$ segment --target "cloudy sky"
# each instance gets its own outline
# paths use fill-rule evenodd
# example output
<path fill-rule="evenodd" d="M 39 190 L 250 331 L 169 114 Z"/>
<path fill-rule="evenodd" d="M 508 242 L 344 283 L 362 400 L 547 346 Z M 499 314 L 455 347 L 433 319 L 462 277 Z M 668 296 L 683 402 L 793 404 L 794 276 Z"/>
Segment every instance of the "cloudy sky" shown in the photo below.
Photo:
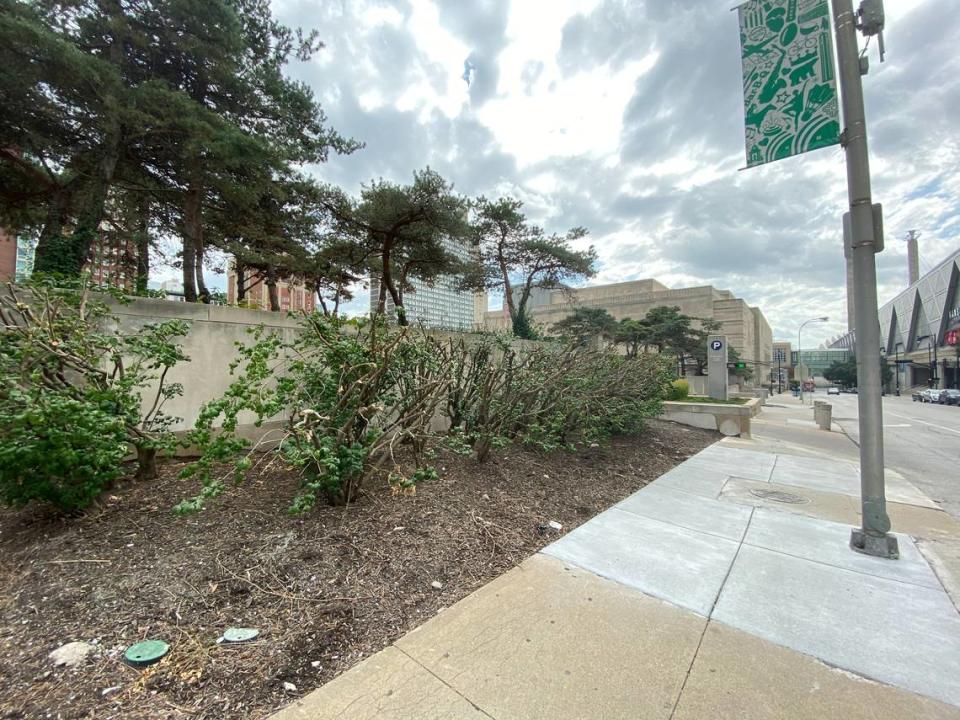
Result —
<path fill-rule="evenodd" d="M 552 232 L 583 224 L 600 254 L 598 284 L 653 276 L 673 288 L 706 283 L 728 289 L 763 309 L 778 339 L 794 339 L 799 321 L 827 313 L 832 322 L 804 330 L 816 343 L 845 330 L 845 293 L 840 218 L 847 206 L 843 154 L 837 146 L 744 172 L 741 78 L 737 17 L 727 0 L 274 0 L 275 12 L 285 24 L 318 30 L 327 46 L 313 59 L 290 70 L 313 87 L 335 128 L 366 143 L 363 150 L 315 169 L 318 175 L 353 192 L 375 177 L 408 182 L 414 170 L 428 165 L 443 173 L 464 195 L 513 195 L 525 201 L 527 216 Z M 954 39 L 960 35 L 960 16 L 936 0 L 887 0 L 886 62 L 882 66 L 871 48 L 871 71 L 865 82 L 874 200 L 884 203 L 887 250 L 878 257 L 881 304 L 906 284 L 906 231 L 919 230 L 923 272 L 960 245 L 960 62 Z M 462 78 L 468 58 L 474 69 L 470 86 Z"/>

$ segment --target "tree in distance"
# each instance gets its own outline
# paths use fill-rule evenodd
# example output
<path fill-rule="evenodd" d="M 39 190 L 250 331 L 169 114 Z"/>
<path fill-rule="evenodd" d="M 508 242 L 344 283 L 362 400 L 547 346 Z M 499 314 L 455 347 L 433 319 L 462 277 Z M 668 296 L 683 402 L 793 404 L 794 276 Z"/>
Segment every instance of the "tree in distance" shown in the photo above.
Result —
<path fill-rule="evenodd" d="M 562 288 L 565 283 L 593 277 L 596 273 L 594 265 L 598 256 L 592 246 L 582 252 L 570 247 L 589 233 L 582 227 L 574 227 L 562 235 L 545 233 L 543 229 L 529 223 L 521 211 L 522 201 L 507 197 L 491 201 L 481 196 L 474 203 L 473 238 L 477 251 L 477 259 L 464 273 L 462 288 L 476 291 L 490 290 L 502 292 L 515 336 L 531 339 L 535 333 L 529 322 L 527 307 L 532 291 L 536 288 L 548 290 Z"/>

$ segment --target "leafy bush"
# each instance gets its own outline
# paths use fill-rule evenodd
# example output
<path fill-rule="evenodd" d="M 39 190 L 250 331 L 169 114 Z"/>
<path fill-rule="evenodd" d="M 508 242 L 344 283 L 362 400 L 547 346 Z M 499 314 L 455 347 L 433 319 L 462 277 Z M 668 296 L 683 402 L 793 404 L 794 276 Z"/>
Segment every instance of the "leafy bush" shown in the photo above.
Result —
<path fill-rule="evenodd" d="M 169 369 L 186 358 L 175 341 L 188 330 L 182 320 L 146 326 L 133 335 L 120 332 L 101 293 L 84 278 L 69 280 L 37 277 L 24 290 L 8 284 L 0 296 L 0 430 L 0 495 L 7 504 L 22 505 L 32 500 L 46 501 L 66 511 L 88 506 L 107 485 L 123 473 L 121 463 L 131 447 L 137 451 L 139 478 L 155 476 L 157 453 L 176 444 L 170 425 L 177 420 L 162 412 L 166 401 L 182 392 L 181 386 L 165 381 Z"/>
<path fill-rule="evenodd" d="M 25 388 L 15 385 L 4 390 L 0 399 L 0 489 L 4 504 L 22 506 L 32 501 L 45 501 L 65 511 L 86 507 L 113 481 L 122 474 L 122 462 L 128 451 L 127 438 L 122 418 L 111 409 L 112 399 L 98 396 L 98 392 L 76 394 L 47 392 L 34 384 Z M 100 399 L 108 407 L 103 409 Z"/>
<path fill-rule="evenodd" d="M 354 501 L 371 475 L 383 474 L 396 494 L 413 494 L 418 482 L 437 476 L 423 461 L 434 454 L 430 444 L 438 441 L 455 451 L 484 461 L 492 449 L 515 441 L 546 450 L 607 441 L 613 433 L 640 433 L 645 419 L 657 415 L 672 370 L 671 361 L 644 353 L 630 359 L 610 351 L 592 351 L 568 344 L 516 345 L 502 336 L 484 335 L 442 342 L 412 328 L 389 329 L 385 324 L 343 320 L 316 314 L 304 317 L 296 340 L 289 344 L 256 328 L 249 344 L 242 345 L 232 371 L 243 368 L 223 397 L 205 405 L 190 440 L 202 450 L 200 458 L 184 470 L 184 477 L 197 476 L 203 486 L 198 494 L 176 506 L 179 513 L 196 511 L 225 488 L 227 479 L 241 480 L 253 465 L 254 446 L 236 434 L 242 413 L 251 413 L 257 426 L 272 418 L 283 418 L 277 441 L 281 455 L 302 474 L 302 486 L 290 509 L 296 513 L 310 509 L 319 498 L 338 506 Z M 403 472 L 394 451 L 402 444 L 412 452 L 416 469 L 409 475 Z M 450 421 L 445 432 L 432 428 L 438 415 Z M 227 471 L 216 471 L 225 460 L 233 463 Z"/>
<path fill-rule="evenodd" d="M 688 398 L 689 394 L 689 382 L 685 380 L 673 380 L 670 384 L 669 400 L 684 400 Z"/>
<path fill-rule="evenodd" d="M 576 345 L 551 345 L 514 348 L 502 338 L 489 337 L 470 347 L 461 341 L 450 343 L 443 358 L 452 374 L 445 411 L 451 430 L 446 443 L 455 449 L 472 448 L 481 463 L 492 448 L 516 441 L 546 450 L 567 447 L 574 440 L 591 443 L 605 442 L 613 433 L 639 433 L 644 419 L 659 414 L 663 392 L 671 373 L 670 363 L 657 356 L 644 354 L 628 358 L 607 350 L 591 351 Z"/>
<path fill-rule="evenodd" d="M 288 462 L 302 472 L 302 489 L 290 508 L 293 513 L 310 509 L 321 495 L 329 504 L 342 505 L 355 501 L 366 479 L 376 471 L 400 471 L 393 452 L 401 442 L 411 445 L 418 462 L 436 409 L 450 381 L 439 363 L 434 341 L 405 329 L 391 334 L 385 325 L 312 314 L 303 318 L 297 339 L 289 344 L 256 328 L 251 344 L 239 347 L 240 358 L 230 370 L 245 366 L 222 398 L 206 404 L 189 439 L 201 449 L 201 458 L 184 470 L 183 476 L 199 476 L 203 486 L 198 496 L 180 503 L 175 510 L 182 513 L 199 510 L 207 499 L 223 492 L 226 476 L 213 474 L 218 462 L 237 458 L 231 474 L 239 481 L 251 466 L 254 447 L 236 435 L 240 413 L 251 412 L 257 425 L 282 413 L 285 423 L 280 433 L 279 450 Z"/>

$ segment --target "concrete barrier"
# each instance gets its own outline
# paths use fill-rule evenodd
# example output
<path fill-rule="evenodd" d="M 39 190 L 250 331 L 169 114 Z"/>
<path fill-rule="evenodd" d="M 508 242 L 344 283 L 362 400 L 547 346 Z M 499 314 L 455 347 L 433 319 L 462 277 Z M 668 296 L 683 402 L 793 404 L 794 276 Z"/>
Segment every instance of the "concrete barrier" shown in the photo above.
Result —
<path fill-rule="evenodd" d="M 821 430 L 831 431 L 832 419 L 832 405 L 824 401 L 818 400 L 814 402 L 814 419 Z"/>
<path fill-rule="evenodd" d="M 671 421 L 694 427 L 718 431 L 728 436 L 750 437 L 751 418 L 759 413 L 761 402 L 760 398 L 753 398 L 742 404 L 727 404 L 668 401 L 663 403 L 664 409 L 659 419 Z"/>

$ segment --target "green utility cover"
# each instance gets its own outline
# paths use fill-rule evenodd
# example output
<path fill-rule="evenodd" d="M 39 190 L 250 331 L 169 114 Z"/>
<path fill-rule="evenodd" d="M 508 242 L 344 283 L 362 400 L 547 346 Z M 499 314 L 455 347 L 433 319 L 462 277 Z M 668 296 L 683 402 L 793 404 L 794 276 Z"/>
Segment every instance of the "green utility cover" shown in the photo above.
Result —
<path fill-rule="evenodd" d="M 251 641 L 259 636 L 259 630 L 252 628 L 229 628 L 223 633 L 222 640 L 225 642 L 234 643 Z"/>
<path fill-rule="evenodd" d="M 161 640 L 148 640 L 134 644 L 128 648 L 125 654 L 125 659 L 130 663 L 139 666 L 148 666 L 158 661 L 168 653 L 169 649 L 169 645 L 165 642 Z"/>

